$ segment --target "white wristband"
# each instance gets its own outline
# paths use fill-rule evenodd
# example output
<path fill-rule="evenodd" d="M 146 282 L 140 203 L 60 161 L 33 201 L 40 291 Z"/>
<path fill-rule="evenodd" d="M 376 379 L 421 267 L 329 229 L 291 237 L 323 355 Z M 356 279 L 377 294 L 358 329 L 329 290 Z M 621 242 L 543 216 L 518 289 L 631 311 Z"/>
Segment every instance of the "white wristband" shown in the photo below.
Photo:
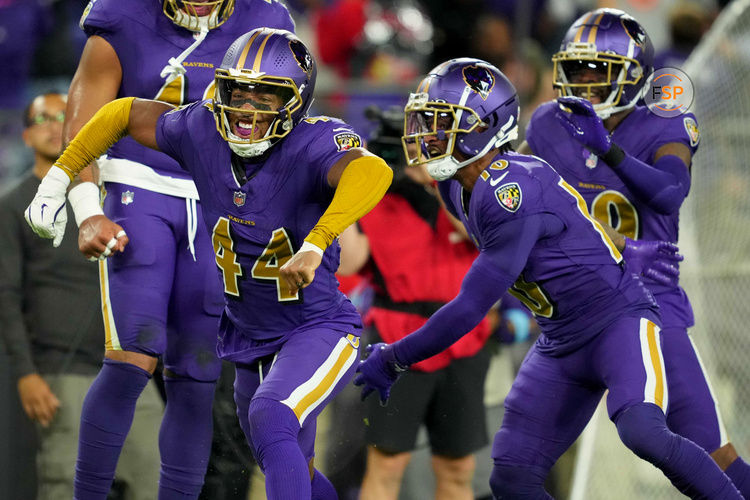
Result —
<path fill-rule="evenodd" d="M 82 182 L 70 190 L 68 194 L 68 199 L 75 216 L 76 223 L 79 227 L 83 221 L 92 216 L 97 215 L 104 215 L 103 211 L 100 205 L 99 196 L 99 187 L 92 182 Z"/>
<path fill-rule="evenodd" d="M 304 241 L 298 252 L 299 253 L 307 251 L 312 251 L 316 253 L 320 256 L 322 257 L 324 253 L 324 249 L 322 249 L 315 245 L 307 241 Z"/>

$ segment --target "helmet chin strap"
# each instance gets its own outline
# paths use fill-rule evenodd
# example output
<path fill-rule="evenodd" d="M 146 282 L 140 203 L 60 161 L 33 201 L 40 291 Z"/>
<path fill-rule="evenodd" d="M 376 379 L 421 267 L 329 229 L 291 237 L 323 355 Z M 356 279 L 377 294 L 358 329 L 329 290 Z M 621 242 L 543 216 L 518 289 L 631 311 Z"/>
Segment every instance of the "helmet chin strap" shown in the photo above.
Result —
<path fill-rule="evenodd" d="M 518 128 L 515 119 L 511 116 L 505 126 L 495 135 L 494 140 L 490 140 L 481 151 L 472 157 L 461 162 L 457 161 L 452 155 L 428 162 L 426 166 L 428 172 L 432 178 L 438 181 L 443 181 L 452 178 L 459 169 L 466 166 L 487 154 L 492 148 L 499 147 L 508 142 L 517 138 L 518 134 Z"/>

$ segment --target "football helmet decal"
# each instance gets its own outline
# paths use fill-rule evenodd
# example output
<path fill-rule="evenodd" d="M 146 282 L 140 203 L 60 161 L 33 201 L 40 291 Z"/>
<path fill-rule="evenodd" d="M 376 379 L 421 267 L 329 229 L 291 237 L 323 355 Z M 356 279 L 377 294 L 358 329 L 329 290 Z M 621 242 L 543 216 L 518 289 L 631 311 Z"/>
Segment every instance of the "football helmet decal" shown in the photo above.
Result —
<path fill-rule="evenodd" d="M 457 171 L 493 149 L 501 146 L 516 138 L 518 134 L 519 101 L 515 88 L 500 70 L 482 60 L 470 58 L 461 58 L 448 61 L 434 68 L 419 85 L 416 93 L 411 94 L 405 108 L 404 132 L 402 142 L 408 166 L 424 163 L 431 176 L 437 180 L 444 180 L 453 176 Z M 434 140 L 447 141 L 445 149 L 433 145 Z M 469 158 L 461 161 L 454 157 L 454 150 Z"/>
<path fill-rule="evenodd" d="M 236 0 L 163 0 L 163 13 L 177 25 L 192 31 L 198 32 L 204 30 L 209 30 L 217 27 L 226 22 L 233 12 Z"/>
<path fill-rule="evenodd" d="M 252 157 L 261 155 L 290 132 L 306 115 L 312 102 L 316 76 L 316 62 L 307 48 L 292 32 L 267 28 L 258 28 L 238 38 L 227 51 L 221 65 L 215 72 L 215 90 L 213 108 L 217 129 L 235 153 L 244 157 Z"/>
<path fill-rule="evenodd" d="M 644 28 L 631 16 L 620 10 L 605 8 L 586 13 L 573 23 L 563 39 L 560 49 L 553 57 L 553 84 L 561 96 L 578 96 L 591 100 L 597 115 L 604 119 L 617 112 L 633 107 L 647 87 L 653 72 L 653 46 Z"/>
<path fill-rule="evenodd" d="M 490 71 L 483 67 L 472 65 L 463 68 L 462 73 L 463 71 L 464 80 L 470 88 L 479 94 L 485 101 L 494 86 L 495 81 Z"/>

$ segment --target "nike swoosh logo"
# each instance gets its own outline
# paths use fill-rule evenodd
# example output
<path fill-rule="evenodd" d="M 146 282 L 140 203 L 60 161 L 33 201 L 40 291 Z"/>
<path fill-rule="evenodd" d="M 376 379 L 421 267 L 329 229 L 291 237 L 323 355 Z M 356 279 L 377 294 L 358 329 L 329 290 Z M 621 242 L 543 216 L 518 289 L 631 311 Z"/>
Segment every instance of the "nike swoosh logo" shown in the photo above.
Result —
<path fill-rule="evenodd" d="M 505 172 L 503 175 L 495 179 L 490 180 L 490 184 L 493 188 L 503 180 L 505 176 L 507 176 L 509 172 Z"/>

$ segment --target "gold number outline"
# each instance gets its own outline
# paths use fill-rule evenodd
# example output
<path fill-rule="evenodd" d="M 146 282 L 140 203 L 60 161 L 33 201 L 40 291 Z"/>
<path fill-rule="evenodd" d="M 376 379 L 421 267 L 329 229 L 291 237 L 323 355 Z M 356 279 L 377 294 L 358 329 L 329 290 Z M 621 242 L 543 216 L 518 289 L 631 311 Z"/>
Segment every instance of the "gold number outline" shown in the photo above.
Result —
<path fill-rule="evenodd" d="M 290 293 L 285 281 L 281 279 L 279 271 L 282 266 L 294 256 L 294 248 L 290 235 L 284 227 L 274 230 L 270 239 L 263 252 L 256 260 L 250 272 L 251 277 L 259 281 L 276 281 L 277 298 L 279 302 L 296 302 L 301 300 L 301 289 L 293 294 Z"/>
<path fill-rule="evenodd" d="M 546 291 L 536 282 L 528 282 L 520 275 L 514 284 L 508 290 L 509 293 L 520 300 L 535 316 L 539 316 L 547 318 L 551 318 L 556 314 L 557 310 L 555 305 Z"/>
<path fill-rule="evenodd" d="M 229 220 L 225 217 L 219 217 L 214 227 L 212 233 L 212 242 L 217 266 L 221 272 L 224 285 L 224 293 L 231 296 L 236 297 L 240 297 L 239 280 L 244 275 L 242 267 L 237 259 L 237 255 L 234 249 L 234 242 L 231 233 L 231 225 Z"/>
<path fill-rule="evenodd" d="M 629 238 L 636 240 L 640 234 L 640 218 L 637 210 L 633 204 L 620 192 L 613 190 L 606 190 L 597 195 L 591 203 L 591 214 L 597 219 L 606 222 L 618 232 Z M 616 211 L 618 224 L 615 228 L 611 215 L 610 206 Z"/>

